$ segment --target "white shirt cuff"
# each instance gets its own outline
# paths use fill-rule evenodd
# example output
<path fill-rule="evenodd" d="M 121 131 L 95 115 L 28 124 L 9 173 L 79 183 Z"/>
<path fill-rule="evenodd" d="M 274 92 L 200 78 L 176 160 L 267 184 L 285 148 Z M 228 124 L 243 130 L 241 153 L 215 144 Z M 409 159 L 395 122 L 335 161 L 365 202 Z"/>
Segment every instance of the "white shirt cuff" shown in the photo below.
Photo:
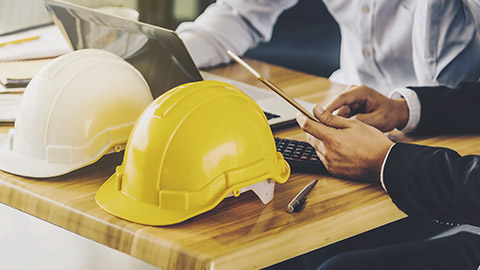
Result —
<path fill-rule="evenodd" d="M 394 99 L 404 98 L 406 102 L 409 109 L 409 118 L 407 123 L 405 127 L 400 130 L 407 133 L 415 130 L 420 120 L 421 112 L 421 104 L 417 95 L 415 91 L 407 88 L 400 88 L 396 89 L 389 94 L 389 98 Z"/>
<path fill-rule="evenodd" d="M 230 60 L 224 51 L 222 55 L 222 49 L 214 42 L 212 38 L 208 38 L 209 33 L 204 31 L 202 35 L 191 31 L 185 30 L 186 31 L 181 30 L 181 26 L 177 29 L 178 33 L 188 50 L 194 62 L 198 68 L 202 68 L 214 66 L 224 62 L 228 62 Z M 203 30 L 197 30 L 197 32 L 201 32 Z"/>
<path fill-rule="evenodd" d="M 382 164 L 380 175 L 380 181 L 382 186 L 384 190 L 388 193 L 388 192 L 384 183 L 384 170 L 386 163 L 387 160 L 390 153 L 392 149 L 395 144 L 394 142 L 390 148 L 387 153 Z"/>

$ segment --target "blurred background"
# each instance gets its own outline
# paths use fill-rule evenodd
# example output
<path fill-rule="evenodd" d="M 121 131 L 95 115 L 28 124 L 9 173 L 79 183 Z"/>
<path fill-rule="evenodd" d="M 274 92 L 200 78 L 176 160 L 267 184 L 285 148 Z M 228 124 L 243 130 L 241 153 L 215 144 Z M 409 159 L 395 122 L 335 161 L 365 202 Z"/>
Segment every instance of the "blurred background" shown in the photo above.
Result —
<path fill-rule="evenodd" d="M 299 0 L 297 5 L 283 13 L 280 17 L 275 27 L 272 39 L 269 43 L 261 44 L 247 53 L 247 57 L 286 67 L 306 73 L 327 77 L 339 67 L 340 34 L 338 26 L 325 7 L 321 0 Z M 124 6 L 138 10 L 140 14 L 140 21 L 171 29 L 175 29 L 180 22 L 193 20 L 210 4 L 216 0 L 67 0 L 87 7 L 118 6 Z M 50 22 L 48 14 L 44 9 L 42 0 L 0 0 L 0 35 L 17 31 L 27 27 Z"/>

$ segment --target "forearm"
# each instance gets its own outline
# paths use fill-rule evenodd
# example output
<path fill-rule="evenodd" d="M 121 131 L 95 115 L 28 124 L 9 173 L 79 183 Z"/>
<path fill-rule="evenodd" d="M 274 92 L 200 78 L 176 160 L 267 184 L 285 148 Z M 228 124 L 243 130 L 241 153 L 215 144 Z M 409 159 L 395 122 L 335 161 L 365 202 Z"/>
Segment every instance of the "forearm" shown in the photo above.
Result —
<path fill-rule="evenodd" d="M 258 1 L 232 0 L 220 0 L 208 7 L 206 11 L 193 22 L 183 23 L 176 29 L 186 44 L 197 66 L 202 67 L 208 67 L 231 61 L 225 50 L 230 50 L 238 55 L 242 55 L 250 48 L 256 45 L 261 41 L 268 41 L 271 37 L 274 24 L 277 18 L 281 12 L 295 4 L 297 0 L 279 0 L 275 1 L 267 0 Z"/>
<path fill-rule="evenodd" d="M 448 149 L 398 143 L 391 150 L 386 161 L 383 172 L 383 180 L 387 191 L 395 204 L 403 211 L 409 215 L 426 217 L 444 222 L 476 225 L 480 225 L 480 156 L 469 156 L 461 157 L 455 152 Z"/>

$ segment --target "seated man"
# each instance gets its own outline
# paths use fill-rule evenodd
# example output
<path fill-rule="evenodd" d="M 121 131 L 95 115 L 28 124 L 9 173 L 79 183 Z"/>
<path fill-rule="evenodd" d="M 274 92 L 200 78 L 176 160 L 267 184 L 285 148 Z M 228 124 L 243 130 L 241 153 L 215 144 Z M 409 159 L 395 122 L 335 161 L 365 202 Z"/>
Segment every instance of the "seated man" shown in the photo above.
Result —
<path fill-rule="evenodd" d="M 323 0 L 324 4 L 338 23 L 341 33 L 340 68 L 330 76 L 330 80 L 342 84 L 366 84 L 385 94 L 398 87 L 409 85 L 443 85 L 456 86 L 459 82 L 476 80 L 480 74 L 480 62 L 471 60 L 480 57 L 480 37 L 477 32 L 480 12 L 480 4 L 478 0 L 439 0 L 421 1 L 401 0 L 391 1 L 379 0 L 365 1 Z M 285 10 L 297 4 L 298 0 L 218 0 L 208 8 L 193 22 L 182 23 L 176 30 L 184 41 L 198 67 L 208 67 L 232 61 L 225 52 L 230 50 L 239 56 L 260 42 L 268 42 L 271 38 L 274 26 L 279 15 Z M 308 42 L 308 40 L 301 40 L 296 42 Z M 312 35 L 321 35 L 313 31 Z M 304 27 L 308 27 L 308 20 Z"/>
<path fill-rule="evenodd" d="M 401 99 L 388 99 L 372 89 L 360 85 L 336 98 L 324 109 L 317 105 L 313 110 L 320 123 L 310 120 L 303 115 L 298 115 L 297 120 L 302 129 L 308 133 L 308 141 L 315 147 L 320 158 L 329 172 L 336 176 L 380 183 L 397 206 L 410 216 L 421 216 L 446 224 L 467 224 L 480 226 L 480 156 L 474 155 L 462 157 L 451 149 L 393 142 L 378 129 L 385 131 L 404 127 L 409 120 L 408 104 Z M 471 233 L 459 233 L 447 237 L 383 248 L 346 253 L 335 257 L 325 263 L 320 269 L 476 269 L 480 264 L 480 235 Z M 421 114 L 415 129 L 418 133 L 441 132 L 479 132 L 480 126 L 475 120 L 480 113 L 476 106 L 480 103 L 480 83 L 461 84 L 457 89 L 442 87 L 411 88 L 415 93 L 421 106 Z M 339 115 L 350 117 L 346 118 L 330 114 L 337 109 Z"/>

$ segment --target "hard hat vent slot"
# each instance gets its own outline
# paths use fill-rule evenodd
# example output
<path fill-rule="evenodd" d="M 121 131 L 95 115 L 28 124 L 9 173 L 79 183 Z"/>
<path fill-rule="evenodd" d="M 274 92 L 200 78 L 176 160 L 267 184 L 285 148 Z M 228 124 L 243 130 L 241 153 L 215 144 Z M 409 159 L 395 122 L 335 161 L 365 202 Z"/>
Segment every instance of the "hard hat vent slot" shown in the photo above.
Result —
<path fill-rule="evenodd" d="M 15 129 L 10 129 L 8 133 L 8 146 L 10 151 L 14 150 L 13 149 L 13 146 L 15 134 Z"/>

